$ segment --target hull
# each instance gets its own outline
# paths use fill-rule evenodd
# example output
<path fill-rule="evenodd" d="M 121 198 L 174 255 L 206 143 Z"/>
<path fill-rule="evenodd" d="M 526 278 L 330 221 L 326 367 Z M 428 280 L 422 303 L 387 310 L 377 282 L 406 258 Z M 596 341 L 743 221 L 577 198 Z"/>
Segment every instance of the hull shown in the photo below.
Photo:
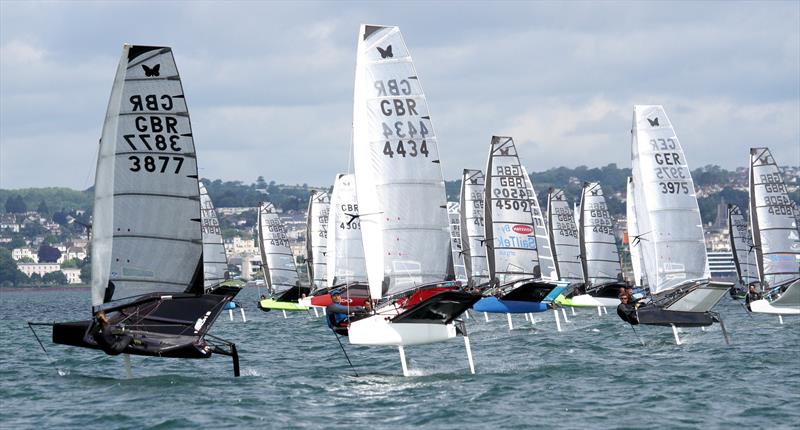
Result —
<path fill-rule="evenodd" d="M 444 341 L 456 337 L 457 333 L 454 324 L 428 323 L 394 323 L 387 319 L 385 315 L 379 314 L 351 323 L 349 329 L 349 340 L 352 345 L 372 345 L 399 346 L 420 345 Z"/>
<path fill-rule="evenodd" d="M 478 312 L 497 313 L 530 313 L 547 311 L 549 307 L 547 303 L 522 301 L 506 300 L 499 299 L 495 297 L 484 297 L 475 304 L 472 309 Z"/>
<path fill-rule="evenodd" d="M 794 309 L 800 309 L 800 279 L 792 281 L 784 290 L 783 287 L 780 295 L 771 301 L 772 306 L 776 307 Z"/>
<path fill-rule="evenodd" d="M 775 306 L 766 300 L 760 299 L 749 303 L 750 310 L 754 313 L 760 313 L 778 315 L 800 315 L 800 306 L 794 307 L 783 307 Z"/>
<path fill-rule="evenodd" d="M 204 336 L 225 306 L 229 303 L 231 297 L 226 295 L 203 295 L 199 296 L 187 294 L 164 295 L 154 293 L 143 296 L 123 305 L 109 306 L 104 309 L 112 324 L 119 328 L 124 328 L 124 333 L 133 339 L 120 353 L 148 356 L 157 356 L 175 358 L 209 358 L 216 349 L 205 341 Z M 101 348 L 90 335 L 96 321 L 87 320 L 57 323 L 53 325 L 52 339 L 54 343 L 100 350 Z"/>
<path fill-rule="evenodd" d="M 259 301 L 258 305 L 259 309 L 266 311 L 273 310 L 298 311 L 305 311 L 310 308 L 297 302 L 290 302 L 280 301 L 272 299 L 265 299 Z"/>
<path fill-rule="evenodd" d="M 688 292 L 668 305 L 663 308 L 668 311 L 691 312 L 706 312 L 712 309 L 728 292 L 732 286 L 732 283 L 710 282 L 693 288 Z"/>
<path fill-rule="evenodd" d="M 688 285 L 685 289 L 675 291 L 666 296 L 653 297 L 654 302 L 641 307 L 636 312 L 637 321 L 632 322 L 620 317 L 625 321 L 634 324 L 685 327 L 695 327 L 708 326 L 719 320 L 711 310 L 719 301 L 723 297 L 728 294 L 732 283 L 708 282 L 708 283 Z"/>
<path fill-rule="evenodd" d="M 717 319 L 708 312 L 695 312 L 671 311 L 655 306 L 646 306 L 639 309 L 637 313 L 639 324 L 644 325 L 670 326 L 683 327 L 692 327 L 711 326 Z"/>
<path fill-rule="evenodd" d="M 587 294 L 583 294 L 581 295 L 573 296 L 570 300 L 572 304 L 564 306 L 583 307 L 615 307 L 619 305 L 621 301 L 617 298 L 605 297 L 597 297 Z"/>

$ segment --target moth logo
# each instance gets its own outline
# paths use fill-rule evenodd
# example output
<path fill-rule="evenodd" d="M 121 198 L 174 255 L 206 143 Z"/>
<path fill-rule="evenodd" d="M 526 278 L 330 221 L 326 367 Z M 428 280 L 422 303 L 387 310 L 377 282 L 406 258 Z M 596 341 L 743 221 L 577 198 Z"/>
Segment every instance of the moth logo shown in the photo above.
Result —
<path fill-rule="evenodd" d="M 590 191 L 592 196 L 595 196 L 599 195 L 599 190 L 597 189 L 595 189 Z"/>
<path fill-rule="evenodd" d="M 533 228 L 531 226 L 525 225 L 514 225 L 512 228 L 513 231 L 519 234 L 529 234 L 533 232 Z"/>
<path fill-rule="evenodd" d="M 150 68 L 142 63 L 142 67 L 145 73 L 146 77 L 156 77 L 160 76 L 160 64 L 157 64 L 151 68 Z"/>
<path fill-rule="evenodd" d="M 509 147 L 505 148 L 499 148 L 500 154 L 505 156 L 509 155 L 510 149 L 512 148 Z"/>
<path fill-rule="evenodd" d="M 380 47 L 376 47 L 376 48 L 380 54 L 382 59 L 391 58 L 393 58 L 392 46 L 390 45 L 389 45 L 384 49 Z"/>
<path fill-rule="evenodd" d="M 652 119 L 648 118 L 647 119 L 651 127 L 659 126 L 659 121 L 657 116 L 656 118 L 651 120 Z"/>
<path fill-rule="evenodd" d="M 476 185 L 478 184 L 478 180 L 476 179 L 469 179 L 471 185 Z"/>

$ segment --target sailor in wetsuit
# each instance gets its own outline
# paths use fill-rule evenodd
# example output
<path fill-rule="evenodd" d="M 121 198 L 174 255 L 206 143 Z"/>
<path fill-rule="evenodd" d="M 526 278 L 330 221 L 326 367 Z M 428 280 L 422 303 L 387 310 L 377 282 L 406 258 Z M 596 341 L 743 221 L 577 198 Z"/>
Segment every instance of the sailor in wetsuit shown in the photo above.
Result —
<path fill-rule="evenodd" d="M 124 333 L 116 333 L 109 322 L 107 317 L 103 311 L 99 311 L 96 316 L 96 322 L 93 327 L 92 332 L 92 338 L 105 353 L 109 355 L 118 355 L 123 352 L 126 347 L 130 344 L 133 339 L 130 335 Z"/>
<path fill-rule="evenodd" d="M 764 296 L 758 292 L 757 292 L 756 288 L 754 284 L 750 284 L 749 287 L 748 292 L 745 298 L 745 305 L 748 311 L 750 311 L 750 303 L 757 300 L 761 300 Z"/>
<path fill-rule="evenodd" d="M 630 297 L 626 294 L 620 294 L 619 298 L 620 300 L 620 304 L 617 309 L 618 316 L 623 320 L 627 322 L 632 325 L 638 325 L 639 323 L 637 315 L 638 303 L 628 303 L 631 301 Z"/>

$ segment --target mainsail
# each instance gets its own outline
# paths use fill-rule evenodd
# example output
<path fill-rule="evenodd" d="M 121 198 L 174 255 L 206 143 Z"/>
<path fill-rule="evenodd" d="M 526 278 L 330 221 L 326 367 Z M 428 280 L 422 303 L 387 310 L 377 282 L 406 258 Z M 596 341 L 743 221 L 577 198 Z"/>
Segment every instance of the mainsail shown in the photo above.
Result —
<path fill-rule="evenodd" d="M 541 276 L 541 272 L 534 225 L 532 201 L 535 197 L 530 183 L 521 164 L 512 138 L 493 136 L 486 171 L 485 210 L 485 237 L 487 242 L 489 271 L 501 285 L 515 280 Z"/>
<path fill-rule="evenodd" d="M 632 137 L 632 173 L 635 185 L 636 218 L 648 282 L 653 294 L 669 291 L 688 281 L 710 279 L 710 274 L 701 219 L 692 178 L 680 143 L 662 106 L 656 105 L 634 105 Z"/>
<path fill-rule="evenodd" d="M 484 185 L 485 177 L 481 170 L 464 169 L 462 177 L 462 183 L 460 195 L 461 215 L 461 241 L 466 271 L 471 285 L 476 286 L 484 284 L 490 280 L 487 263 L 486 248 L 484 238 Z"/>
<path fill-rule="evenodd" d="M 437 140 L 432 124 L 426 99 L 411 57 L 398 27 L 363 25 L 360 32 L 355 76 L 353 125 L 354 165 L 368 278 L 373 299 L 401 293 L 422 285 L 444 281 L 447 271 L 449 240 L 445 188 L 441 169 Z"/>
<path fill-rule="evenodd" d="M 327 192 L 312 192 L 309 201 L 307 213 L 306 250 L 307 255 L 306 259 L 309 277 L 313 289 L 325 287 L 327 274 L 326 261 L 326 251 L 328 232 L 328 221 L 330 206 L 330 200 Z"/>
<path fill-rule="evenodd" d="M 451 248 L 451 254 L 454 279 L 465 283 L 467 279 L 464 261 L 464 255 L 462 247 L 461 230 L 461 211 L 459 202 L 448 202 L 447 205 L 449 221 Z"/>
<path fill-rule="evenodd" d="M 645 275 L 643 271 L 644 264 L 641 249 L 641 240 L 636 217 L 635 186 L 632 177 L 628 177 L 627 182 L 626 205 L 626 213 L 627 227 L 628 243 L 634 280 L 634 284 L 640 287 L 645 285 Z"/>
<path fill-rule="evenodd" d="M 258 213 L 258 240 L 262 263 L 262 271 L 268 288 L 273 295 L 277 295 L 299 284 L 294 256 L 291 251 L 287 234 L 284 225 L 280 220 L 275 208 L 272 203 L 266 202 L 260 205 Z"/>
<path fill-rule="evenodd" d="M 746 286 L 753 282 L 758 281 L 758 272 L 755 263 L 755 251 L 747 219 L 742 212 L 738 205 L 728 204 L 728 218 L 729 238 L 731 249 L 739 280 L 742 285 Z"/>
<path fill-rule="evenodd" d="M 336 285 L 367 281 L 366 271 L 356 190 L 355 176 L 351 174 L 339 174 L 334 183 L 328 222 L 327 263 L 327 286 L 332 287 Z"/>
<path fill-rule="evenodd" d="M 578 224 L 580 231 L 580 246 L 581 250 L 584 276 L 587 291 L 601 285 L 622 280 L 621 268 L 612 219 L 600 184 L 595 182 L 586 182 L 583 187 L 581 197 L 581 210 Z"/>
<path fill-rule="evenodd" d="M 761 280 L 766 286 L 774 286 L 800 277 L 800 239 L 792 202 L 788 195 L 780 169 L 768 148 L 750 148 L 750 168 L 749 183 L 750 199 L 750 213 L 758 272 Z"/>
<path fill-rule="evenodd" d="M 554 281 L 558 280 L 558 274 L 553 256 L 548 230 L 543 213 L 540 208 L 537 195 L 533 185 L 532 180 L 524 166 L 522 166 L 524 178 L 533 195 L 531 199 L 531 210 L 534 222 L 535 235 L 539 254 L 539 259 L 541 271 L 541 278 Z"/>
<path fill-rule="evenodd" d="M 204 289 L 209 290 L 226 280 L 227 264 L 227 259 L 223 243 L 220 226 L 214 206 L 212 201 L 208 194 L 204 185 L 201 181 L 199 184 L 203 248 L 204 282 Z"/>
<path fill-rule="evenodd" d="M 157 291 L 183 291 L 199 293 L 203 291 L 203 251 L 197 167 L 192 131 L 180 77 L 170 48 L 162 47 L 125 45 L 113 85 L 100 143 L 95 182 L 92 249 L 92 305 L 98 306 L 111 299 L 115 300 Z"/>
<path fill-rule="evenodd" d="M 563 190 L 551 188 L 548 193 L 548 230 L 550 242 L 553 246 L 553 257 L 558 273 L 558 278 L 576 284 L 584 282 L 580 254 L 580 249 L 576 223 L 573 217 L 573 209 L 567 200 Z"/>

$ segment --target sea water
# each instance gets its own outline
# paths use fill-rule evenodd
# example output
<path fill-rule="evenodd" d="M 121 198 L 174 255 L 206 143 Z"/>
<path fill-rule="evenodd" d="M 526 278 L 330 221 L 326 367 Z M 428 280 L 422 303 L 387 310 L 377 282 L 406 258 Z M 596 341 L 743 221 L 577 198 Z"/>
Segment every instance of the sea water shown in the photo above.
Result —
<path fill-rule="evenodd" d="M 589 428 L 796 428 L 800 425 L 800 317 L 786 317 L 780 326 L 777 316 L 747 315 L 740 303 L 725 297 L 717 307 L 724 319 L 732 341 L 727 346 L 719 326 L 679 330 L 683 345 L 676 346 L 670 328 L 638 326 L 635 332 L 609 309 L 608 315 L 598 316 L 596 309 L 580 309 L 557 331 L 552 311 L 534 314 L 535 324 L 515 314 L 513 331 L 509 331 L 505 315 L 491 315 L 488 323 L 475 312 L 467 322 L 477 374 L 470 374 L 462 337 L 434 345 L 405 347 L 411 376 L 403 377 L 397 348 L 353 346 L 341 339 L 354 368 L 350 367 L 334 334 L 311 312 L 279 313 L 256 309 L 257 291 L 243 290 L 238 299 L 245 307 L 248 322 L 243 323 L 237 309 L 232 322 L 224 310 L 210 332 L 236 343 L 241 357 L 241 377 L 233 378 L 231 358 L 218 355 L 204 361 L 130 356 L 132 377 L 127 377 L 123 356 L 109 357 L 102 352 L 52 344 L 50 327 L 36 328 L 50 356 L 49 360 L 26 325 L 26 321 L 50 322 L 84 319 L 89 315 L 89 290 L 82 289 L 0 290 L 0 428 L 147 428 L 170 429 L 209 428 L 534 428 L 582 429 Z"/>

